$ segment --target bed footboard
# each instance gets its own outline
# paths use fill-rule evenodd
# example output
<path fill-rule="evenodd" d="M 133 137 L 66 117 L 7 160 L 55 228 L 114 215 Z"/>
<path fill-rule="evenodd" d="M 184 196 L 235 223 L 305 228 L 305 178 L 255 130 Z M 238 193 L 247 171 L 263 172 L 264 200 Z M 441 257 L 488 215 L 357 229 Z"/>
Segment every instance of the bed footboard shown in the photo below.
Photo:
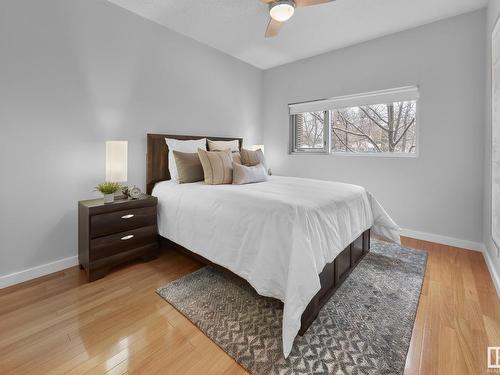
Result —
<path fill-rule="evenodd" d="M 321 288 L 308 305 L 302 315 L 299 334 L 303 335 L 316 318 L 321 309 L 360 261 L 370 249 L 370 231 L 369 229 L 364 232 L 335 258 L 333 262 L 327 264 L 319 275 L 321 284 Z M 160 237 L 162 243 L 162 247 L 172 247 L 192 258 L 204 264 L 210 265 L 224 272 L 228 272 L 238 277 L 240 277 L 223 267 L 213 263 L 205 258 L 167 239 Z"/>
<path fill-rule="evenodd" d="M 308 305 L 302 315 L 301 322 L 301 328 L 298 335 L 303 335 L 316 318 L 322 308 L 348 276 L 370 249 L 370 229 L 364 232 L 335 258 L 333 262 L 327 264 L 319 275 L 321 284 L 321 288 Z"/>

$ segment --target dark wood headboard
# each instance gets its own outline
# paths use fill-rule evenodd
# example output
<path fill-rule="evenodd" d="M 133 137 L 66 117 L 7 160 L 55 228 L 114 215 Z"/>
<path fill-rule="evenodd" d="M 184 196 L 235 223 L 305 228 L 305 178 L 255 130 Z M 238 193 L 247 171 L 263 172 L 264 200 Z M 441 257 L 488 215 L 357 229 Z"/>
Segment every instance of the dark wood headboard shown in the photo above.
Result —
<path fill-rule="evenodd" d="M 164 134 L 147 134 L 147 162 L 146 190 L 147 194 L 151 194 L 154 186 L 157 182 L 169 180 L 170 176 L 168 168 L 168 147 L 164 139 L 167 138 L 182 140 L 194 140 L 204 138 L 219 141 L 225 141 L 238 140 L 240 149 L 242 148 L 243 138 L 214 137 L 210 136 L 169 135 Z"/>

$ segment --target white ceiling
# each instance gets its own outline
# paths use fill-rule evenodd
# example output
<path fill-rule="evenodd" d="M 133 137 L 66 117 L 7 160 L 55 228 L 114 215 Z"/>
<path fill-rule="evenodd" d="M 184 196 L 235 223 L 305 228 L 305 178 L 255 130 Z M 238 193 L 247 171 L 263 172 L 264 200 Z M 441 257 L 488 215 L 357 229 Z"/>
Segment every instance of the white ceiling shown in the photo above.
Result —
<path fill-rule="evenodd" d="M 264 33 L 268 20 L 267 6 L 258 0 L 108 0 L 135 13 L 260 68 L 265 69 L 386 35 L 485 7 L 488 0 L 340 0 L 330 3 L 297 9 L 292 19 L 285 24 L 277 37 L 268 39 L 264 38 Z"/>

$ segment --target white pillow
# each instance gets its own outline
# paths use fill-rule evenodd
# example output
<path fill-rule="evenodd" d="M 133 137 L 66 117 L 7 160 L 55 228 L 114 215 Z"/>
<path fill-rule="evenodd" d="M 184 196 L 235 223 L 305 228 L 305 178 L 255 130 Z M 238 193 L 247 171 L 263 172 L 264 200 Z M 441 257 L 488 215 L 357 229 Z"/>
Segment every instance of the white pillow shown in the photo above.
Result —
<path fill-rule="evenodd" d="M 233 167 L 233 179 L 232 184 L 236 184 L 238 185 L 252 183 L 261 182 L 266 181 L 268 177 L 267 172 L 264 166 L 260 163 L 254 166 L 247 166 L 236 163 L 233 161 L 232 165 Z"/>
<path fill-rule="evenodd" d="M 165 138 L 165 140 L 169 150 L 168 155 L 168 164 L 169 172 L 171 177 L 174 181 L 179 182 L 178 177 L 177 168 L 173 154 L 173 151 L 176 151 L 188 153 L 197 153 L 198 147 L 206 151 L 206 145 L 207 139 L 205 138 L 200 139 L 196 140 L 182 140 Z"/>
<path fill-rule="evenodd" d="M 233 152 L 238 152 L 239 150 L 239 142 L 238 140 L 226 141 L 215 141 L 208 139 L 208 147 L 209 151 L 223 151 L 229 149 Z"/>

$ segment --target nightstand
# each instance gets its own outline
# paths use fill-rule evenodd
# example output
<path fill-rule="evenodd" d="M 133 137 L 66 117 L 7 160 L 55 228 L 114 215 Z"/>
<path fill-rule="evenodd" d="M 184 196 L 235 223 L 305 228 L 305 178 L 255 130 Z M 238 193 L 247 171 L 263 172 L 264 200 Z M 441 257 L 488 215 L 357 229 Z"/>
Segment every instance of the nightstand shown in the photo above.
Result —
<path fill-rule="evenodd" d="M 86 200 L 78 202 L 78 250 L 80 267 L 86 271 L 89 281 L 93 281 L 103 277 L 107 274 L 111 267 L 136 258 L 146 261 L 157 258 L 159 251 L 157 228 L 157 198 L 144 194 L 140 198 L 132 200 L 127 199 L 117 200 L 113 203 L 104 204 L 103 199 Z"/>

